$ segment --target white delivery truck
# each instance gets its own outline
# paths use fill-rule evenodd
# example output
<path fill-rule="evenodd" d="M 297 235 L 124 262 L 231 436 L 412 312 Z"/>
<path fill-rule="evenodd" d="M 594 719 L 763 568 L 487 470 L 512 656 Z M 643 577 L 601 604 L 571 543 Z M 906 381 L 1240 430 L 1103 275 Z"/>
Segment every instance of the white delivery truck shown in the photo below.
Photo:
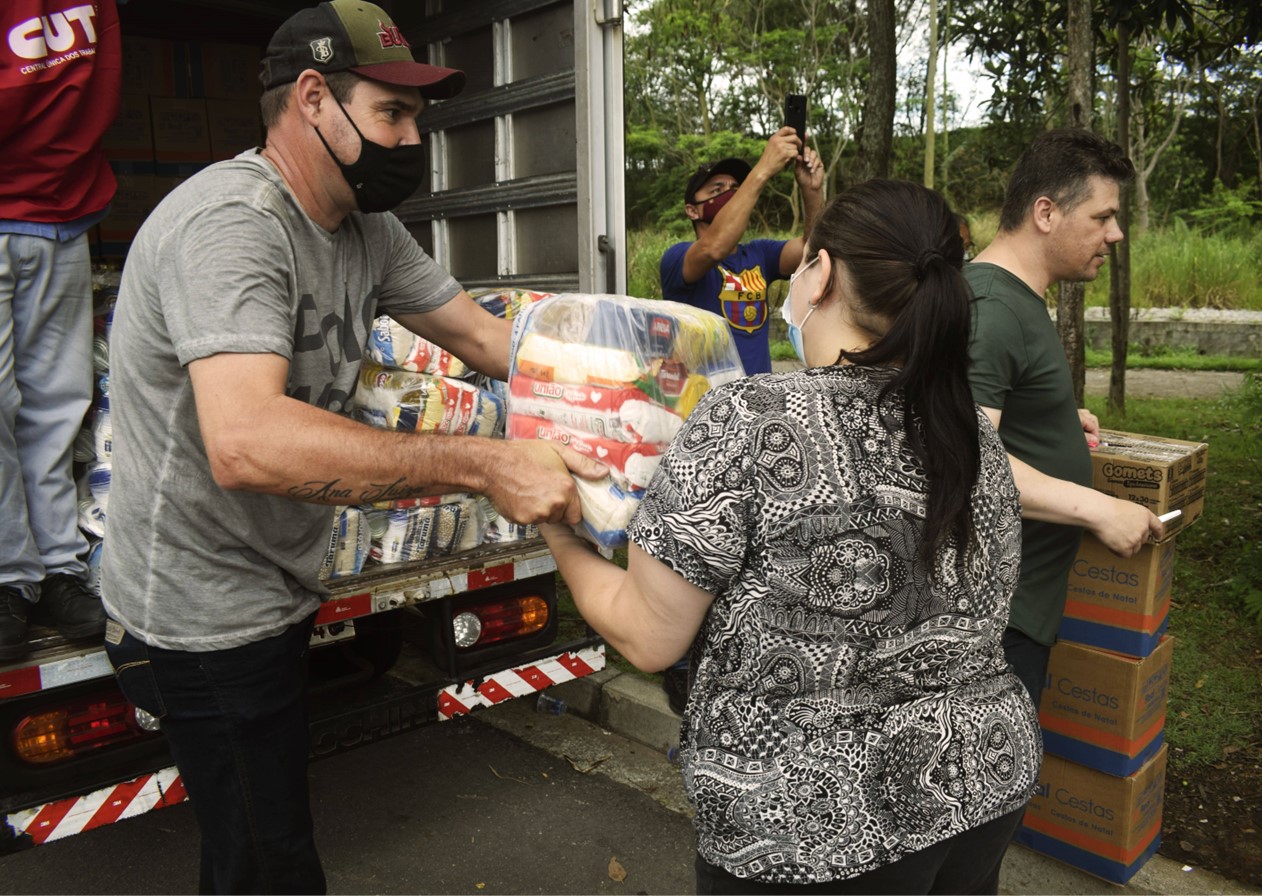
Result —
<path fill-rule="evenodd" d="M 423 247 L 467 287 L 622 293 L 625 287 L 622 102 L 622 7 L 618 0 L 380 0 L 421 59 L 466 70 L 469 84 L 460 96 L 427 109 L 420 121 L 430 160 L 428 183 L 396 212 Z M 317 758 L 546 688 L 603 668 L 605 647 L 585 626 L 558 636 L 554 562 L 540 538 L 489 545 L 442 558 L 368 567 L 363 573 L 331 582 L 332 595 L 318 615 L 311 656 L 312 755 Z M 111 666 L 98 642 L 67 642 L 48 629 L 32 628 L 29 656 L 0 666 L 0 853 L 23 849 L 180 802 L 186 796 L 158 729 L 114 688 Z M 314 0 L 131 0 L 120 7 L 125 56 L 124 110 L 111 142 L 121 189 L 113 212 L 97 234 L 98 282 L 108 289 L 129 232 L 180 175 L 251 145 L 256 123 L 257 60 L 276 25 Z"/>

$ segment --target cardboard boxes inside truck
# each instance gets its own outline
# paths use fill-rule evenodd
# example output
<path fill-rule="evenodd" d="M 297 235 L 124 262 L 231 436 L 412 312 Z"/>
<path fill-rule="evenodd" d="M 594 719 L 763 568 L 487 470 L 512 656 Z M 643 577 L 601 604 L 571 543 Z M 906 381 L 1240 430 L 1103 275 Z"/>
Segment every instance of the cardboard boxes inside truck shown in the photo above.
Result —
<path fill-rule="evenodd" d="M 120 185 L 110 213 L 92 244 L 97 257 L 123 257 L 143 220 L 174 185 L 215 161 L 226 159 L 262 143 L 263 133 L 258 105 L 261 86 L 258 80 L 258 65 L 263 49 L 247 44 L 183 41 L 123 35 L 123 93 L 119 115 L 103 143 Z"/>

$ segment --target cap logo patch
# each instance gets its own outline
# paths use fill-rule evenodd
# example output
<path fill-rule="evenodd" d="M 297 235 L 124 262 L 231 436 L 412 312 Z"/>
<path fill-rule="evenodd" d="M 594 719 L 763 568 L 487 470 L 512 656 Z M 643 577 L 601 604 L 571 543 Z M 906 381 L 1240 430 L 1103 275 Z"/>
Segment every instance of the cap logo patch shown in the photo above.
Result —
<path fill-rule="evenodd" d="M 328 63 L 333 57 L 334 53 L 332 45 L 332 40 L 329 36 L 310 41 L 310 46 L 312 51 L 312 55 L 316 62 L 323 64 Z"/>
<path fill-rule="evenodd" d="M 378 36 L 382 49 L 388 49 L 394 47 L 405 47 L 410 49 L 410 45 L 395 24 L 387 25 L 379 20 L 378 25 L 379 29 Z"/>

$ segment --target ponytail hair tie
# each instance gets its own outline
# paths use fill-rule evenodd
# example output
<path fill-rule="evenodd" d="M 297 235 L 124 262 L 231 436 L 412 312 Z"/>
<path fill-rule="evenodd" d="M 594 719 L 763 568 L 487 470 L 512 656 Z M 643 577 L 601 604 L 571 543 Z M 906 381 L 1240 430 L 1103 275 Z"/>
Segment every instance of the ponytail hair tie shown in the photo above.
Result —
<path fill-rule="evenodd" d="M 914 263 L 914 273 L 917 281 L 924 281 L 929 265 L 935 261 L 943 261 L 943 256 L 937 250 L 929 249 L 921 253 Z"/>

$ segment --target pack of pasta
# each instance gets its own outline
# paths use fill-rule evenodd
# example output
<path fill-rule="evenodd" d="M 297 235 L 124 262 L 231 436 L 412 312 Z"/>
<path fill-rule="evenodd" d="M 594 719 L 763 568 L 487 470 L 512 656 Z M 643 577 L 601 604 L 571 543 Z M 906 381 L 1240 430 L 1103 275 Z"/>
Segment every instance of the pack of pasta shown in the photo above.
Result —
<path fill-rule="evenodd" d="M 460 379 L 393 368 L 386 368 L 365 360 L 361 366 L 360 377 L 353 403 L 355 414 L 362 421 L 381 428 L 447 435 L 497 436 L 501 431 L 504 415 L 503 401 L 497 396 Z"/>
<path fill-rule="evenodd" d="M 625 544 L 625 529 L 664 452 L 692 409 L 709 389 L 744 376 L 738 353 L 722 317 L 679 303 L 604 295 L 560 294 L 521 309 L 514 321 L 509 383 L 507 437 L 557 440 L 609 466 L 610 476 L 600 483 L 578 480 L 584 515 L 583 531 L 597 543 L 609 547 Z"/>

